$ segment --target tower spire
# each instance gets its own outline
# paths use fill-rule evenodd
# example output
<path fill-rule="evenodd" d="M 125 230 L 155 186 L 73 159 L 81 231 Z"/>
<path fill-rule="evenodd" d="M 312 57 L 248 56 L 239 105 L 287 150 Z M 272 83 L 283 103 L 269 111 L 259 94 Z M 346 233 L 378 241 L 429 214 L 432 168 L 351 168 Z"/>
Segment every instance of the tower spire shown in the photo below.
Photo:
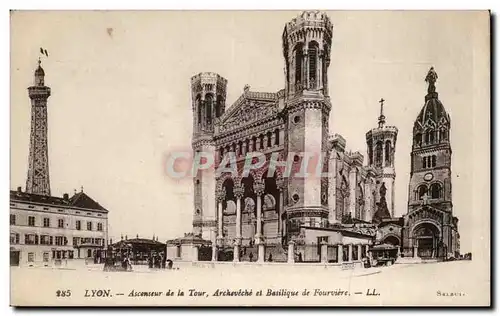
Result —
<path fill-rule="evenodd" d="M 383 113 L 383 108 L 385 100 L 382 97 L 379 102 L 380 104 L 380 115 L 378 119 L 378 127 L 381 128 L 384 126 L 385 122 L 385 117 Z"/>

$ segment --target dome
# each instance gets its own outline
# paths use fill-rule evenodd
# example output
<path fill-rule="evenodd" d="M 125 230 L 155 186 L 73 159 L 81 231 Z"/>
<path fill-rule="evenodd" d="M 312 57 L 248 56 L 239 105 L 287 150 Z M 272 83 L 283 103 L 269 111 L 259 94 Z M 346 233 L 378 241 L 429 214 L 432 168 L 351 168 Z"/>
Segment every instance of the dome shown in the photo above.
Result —
<path fill-rule="evenodd" d="M 435 126 L 445 123 L 449 123 L 449 116 L 440 100 L 437 97 L 437 92 L 436 97 L 428 98 L 426 96 L 426 101 L 424 105 L 416 119 L 414 127 L 417 128 L 421 128 L 427 125 L 431 124 L 435 124 Z"/>

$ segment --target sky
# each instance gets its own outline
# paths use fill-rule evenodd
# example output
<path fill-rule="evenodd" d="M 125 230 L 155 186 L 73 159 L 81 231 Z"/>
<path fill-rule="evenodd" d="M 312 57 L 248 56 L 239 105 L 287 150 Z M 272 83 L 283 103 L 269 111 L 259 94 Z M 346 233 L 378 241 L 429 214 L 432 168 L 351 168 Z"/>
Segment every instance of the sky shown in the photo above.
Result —
<path fill-rule="evenodd" d="M 164 155 L 174 150 L 191 151 L 192 123 L 190 77 L 204 71 L 216 72 L 228 80 L 227 109 L 241 94 L 246 83 L 252 91 L 275 92 L 284 88 L 282 43 L 281 38 L 284 24 L 300 13 L 293 11 L 205 11 L 150 11 L 46 12 L 12 12 L 11 21 L 11 188 L 25 187 L 28 163 L 30 116 L 30 103 L 26 88 L 32 84 L 40 47 L 47 49 L 50 57 L 41 59 L 46 75 L 45 82 L 53 91 L 48 103 L 50 177 L 52 194 L 58 196 L 81 189 L 109 210 L 110 239 L 121 235 L 149 237 L 155 236 L 164 241 L 192 231 L 193 197 L 192 181 L 171 180 L 164 172 Z M 329 15 L 334 26 L 328 83 L 332 105 L 330 116 L 330 134 L 342 134 L 347 141 L 347 150 L 362 152 L 366 156 L 365 132 L 377 125 L 380 97 L 386 100 L 384 108 L 387 124 L 398 127 L 395 161 L 396 174 L 395 213 L 399 216 L 407 212 L 412 126 L 423 104 L 427 88 L 424 79 L 430 67 L 434 66 L 439 78 L 436 84 L 440 99 L 451 117 L 453 212 L 459 219 L 462 252 L 470 251 L 485 221 L 478 214 L 489 217 L 489 212 L 474 211 L 470 191 L 474 173 L 470 163 L 471 151 L 479 137 L 474 128 L 474 109 L 487 109 L 487 104 L 476 104 L 474 86 L 477 82 L 477 60 L 484 56 L 484 23 L 478 23 L 485 13 L 473 12 L 331 11 Z"/>

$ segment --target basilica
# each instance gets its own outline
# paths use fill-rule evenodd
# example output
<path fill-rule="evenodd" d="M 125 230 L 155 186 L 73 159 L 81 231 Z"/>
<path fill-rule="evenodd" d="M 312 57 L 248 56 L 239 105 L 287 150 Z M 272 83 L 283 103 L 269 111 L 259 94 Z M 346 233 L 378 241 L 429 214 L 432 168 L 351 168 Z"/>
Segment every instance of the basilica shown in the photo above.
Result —
<path fill-rule="evenodd" d="M 328 122 L 332 106 L 329 95 L 328 71 L 332 47 L 333 26 L 326 13 L 307 10 L 286 24 L 282 35 L 285 87 L 277 92 L 254 92 L 247 84 L 242 94 L 230 107 L 226 103 L 227 80 L 216 73 L 205 72 L 191 77 L 193 124 L 192 148 L 194 152 L 208 152 L 214 154 L 216 167 L 228 153 L 235 156 L 238 169 L 242 169 L 248 153 L 259 152 L 269 157 L 274 154 L 299 166 L 304 156 L 297 153 L 326 153 L 322 166 L 328 177 L 299 177 L 284 174 L 282 167 L 270 175 L 268 163 L 248 174 L 217 173 L 206 170 L 194 175 L 193 232 L 181 244 L 178 239 L 167 242 L 167 256 L 179 259 L 226 261 L 265 261 L 342 262 L 360 260 L 376 245 L 396 246 L 400 257 L 443 258 L 459 255 L 458 220 L 452 212 L 450 119 L 436 92 L 437 74 L 432 67 L 425 78 L 428 87 L 423 106 L 414 123 L 411 156 L 408 208 L 402 217 L 395 217 L 394 201 L 396 174 L 394 165 L 398 128 L 387 124 L 384 114 L 384 99 L 380 100 L 380 115 L 373 128 L 366 132 L 366 153 L 349 152 L 345 138 L 332 132 Z M 198 249 L 194 254 L 186 250 L 193 245 Z"/>

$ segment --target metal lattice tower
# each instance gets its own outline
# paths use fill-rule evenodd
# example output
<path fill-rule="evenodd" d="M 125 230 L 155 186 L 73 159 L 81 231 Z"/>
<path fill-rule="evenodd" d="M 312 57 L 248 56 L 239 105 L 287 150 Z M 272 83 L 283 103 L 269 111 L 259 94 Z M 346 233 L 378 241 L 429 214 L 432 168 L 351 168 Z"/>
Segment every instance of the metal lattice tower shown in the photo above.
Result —
<path fill-rule="evenodd" d="M 48 139 L 47 100 L 51 93 L 50 88 L 44 85 L 44 80 L 45 74 L 39 59 L 38 66 L 35 72 L 34 81 L 34 85 L 28 88 L 29 96 L 31 100 L 31 128 L 30 137 L 29 166 L 26 187 L 26 192 L 36 194 L 50 196 L 49 166 L 48 161 Z"/>

